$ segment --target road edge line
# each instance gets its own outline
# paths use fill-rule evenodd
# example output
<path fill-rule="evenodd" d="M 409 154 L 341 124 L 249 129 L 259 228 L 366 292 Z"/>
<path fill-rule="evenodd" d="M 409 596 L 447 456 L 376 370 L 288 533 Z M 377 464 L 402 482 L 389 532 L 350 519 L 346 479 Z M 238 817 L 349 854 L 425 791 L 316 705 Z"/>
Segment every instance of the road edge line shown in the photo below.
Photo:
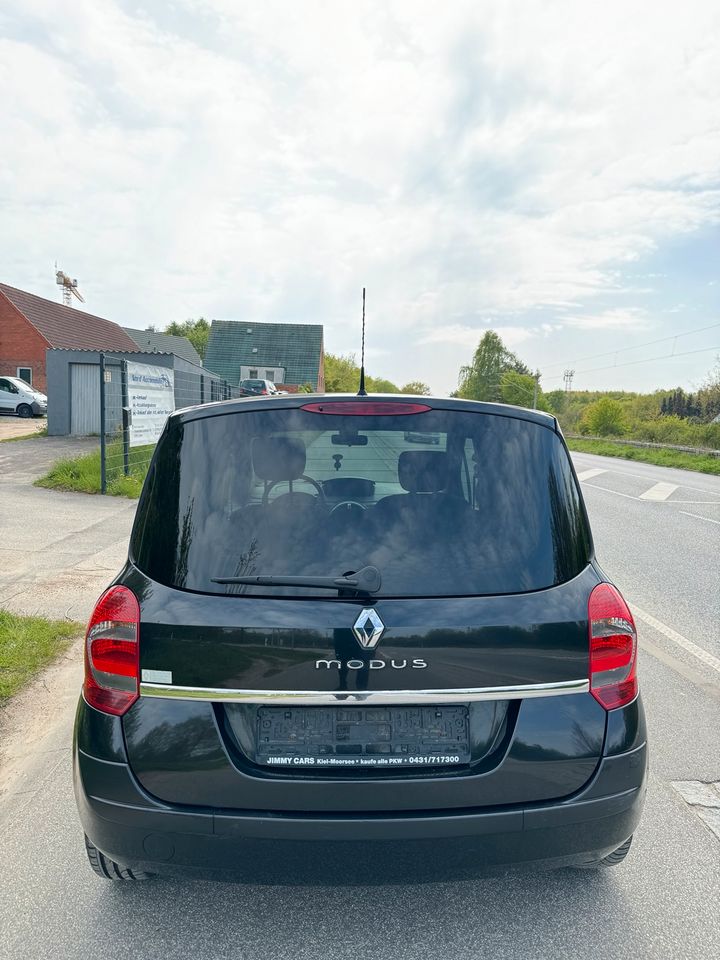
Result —
<path fill-rule="evenodd" d="M 706 665 L 720 674 L 720 659 L 716 657 L 693 642 L 632 603 L 629 604 L 631 611 L 635 617 L 641 620 L 662 635 L 684 649 Z"/>

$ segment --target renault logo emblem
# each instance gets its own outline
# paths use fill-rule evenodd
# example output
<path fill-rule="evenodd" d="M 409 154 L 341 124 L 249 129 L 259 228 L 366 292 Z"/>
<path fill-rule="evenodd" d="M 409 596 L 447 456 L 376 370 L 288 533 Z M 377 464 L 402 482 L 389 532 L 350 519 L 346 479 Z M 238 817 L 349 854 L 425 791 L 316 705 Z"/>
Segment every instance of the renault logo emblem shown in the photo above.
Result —
<path fill-rule="evenodd" d="M 358 642 L 363 649 L 372 650 L 376 648 L 385 630 L 385 625 L 375 610 L 371 608 L 366 608 L 360 613 L 353 626 L 353 632 Z"/>

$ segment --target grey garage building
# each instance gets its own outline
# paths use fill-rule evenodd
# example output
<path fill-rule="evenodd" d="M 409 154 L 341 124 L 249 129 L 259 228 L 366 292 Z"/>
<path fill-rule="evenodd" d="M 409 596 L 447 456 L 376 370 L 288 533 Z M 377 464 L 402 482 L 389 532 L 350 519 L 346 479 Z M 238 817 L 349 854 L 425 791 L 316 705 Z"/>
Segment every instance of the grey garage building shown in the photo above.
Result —
<path fill-rule="evenodd" d="M 48 434 L 52 436 L 72 435 L 77 436 L 99 435 L 100 431 L 100 352 L 91 350 L 48 349 L 46 360 L 48 408 Z M 121 366 L 123 360 L 163 367 L 174 371 L 175 409 L 228 398 L 236 393 L 224 380 L 200 366 L 174 354 L 153 352 L 115 352 L 105 355 L 106 373 L 106 432 L 111 432 L 121 424 L 122 415 Z"/>

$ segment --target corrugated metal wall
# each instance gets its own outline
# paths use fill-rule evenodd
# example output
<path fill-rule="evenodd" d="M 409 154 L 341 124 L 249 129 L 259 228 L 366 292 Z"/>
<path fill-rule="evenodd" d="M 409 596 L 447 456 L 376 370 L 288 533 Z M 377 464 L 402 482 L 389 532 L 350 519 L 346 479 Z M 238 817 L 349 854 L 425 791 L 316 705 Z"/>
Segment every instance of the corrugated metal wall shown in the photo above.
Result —
<path fill-rule="evenodd" d="M 83 436 L 100 433 L 100 395 L 99 368 L 98 364 L 86 364 L 70 363 L 70 370 L 70 431 L 72 435 Z"/>
<path fill-rule="evenodd" d="M 100 435 L 100 353 L 95 351 L 47 349 L 48 390 L 48 433 L 52 436 L 77 436 Z M 175 395 L 175 408 L 180 409 L 192 405 L 225 399 L 239 394 L 238 389 L 227 384 L 216 375 L 177 356 L 137 353 L 105 355 L 106 380 L 105 385 L 105 431 L 107 436 L 115 435 L 122 423 L 121 357 L 133 362 L 154 366 L 161 366 L 174 371 Z"/>

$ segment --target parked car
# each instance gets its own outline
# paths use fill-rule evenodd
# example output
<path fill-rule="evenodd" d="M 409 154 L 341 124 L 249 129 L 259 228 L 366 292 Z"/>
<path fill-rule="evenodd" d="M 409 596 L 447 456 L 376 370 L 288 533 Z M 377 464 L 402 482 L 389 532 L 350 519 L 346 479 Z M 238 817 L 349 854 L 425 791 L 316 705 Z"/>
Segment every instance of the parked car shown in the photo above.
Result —
<path fill-rule="evenodd" d="M 20 417 L 28 418 L 47 414 L 47 399 L 46 395 L 36 390 L 24 380 L 14 377 L 0 377 L 0 413 L 7 413 L 16 414 Z"/>
<path fill-rule="evenodd" d="M 279 392 L 273 382 L 265 379 L 242 379 L 239 384 L 240 394 L 242 396 L 274 395 Z"/>
<path fill-rule="evenodd" d="M 404 438 L 406 442 L 410 442 L 433 445 L 439 445 L 441 440 L 440 434 L 435 433 L 431 433 L 416 431 L 404 431 Z"/>
<path fill-rule="evenodd" d="M 74 731 L 74 784 L 90 865 L 102 877 L 119 881 L 202 868 L 228 869 L 243 880 L 269 882 L 379 880 L 472 875 L 492 863 L 524 862 L 597 868 L 619 863 L 627 853 L 645 801 L 647 733 L 638 687 L 636 630 L 626 602 L 598 565 L 577 477 L 555 418 L 535 411 L 452 399 L 293 397 L 220 402 L 171 414 L 156 449 L 137 511 L 126 565 L 95 606 L 86 635 L 84 684 Z M 407 450 L 408 426 L 442 438 L 442 450 Z"/>

